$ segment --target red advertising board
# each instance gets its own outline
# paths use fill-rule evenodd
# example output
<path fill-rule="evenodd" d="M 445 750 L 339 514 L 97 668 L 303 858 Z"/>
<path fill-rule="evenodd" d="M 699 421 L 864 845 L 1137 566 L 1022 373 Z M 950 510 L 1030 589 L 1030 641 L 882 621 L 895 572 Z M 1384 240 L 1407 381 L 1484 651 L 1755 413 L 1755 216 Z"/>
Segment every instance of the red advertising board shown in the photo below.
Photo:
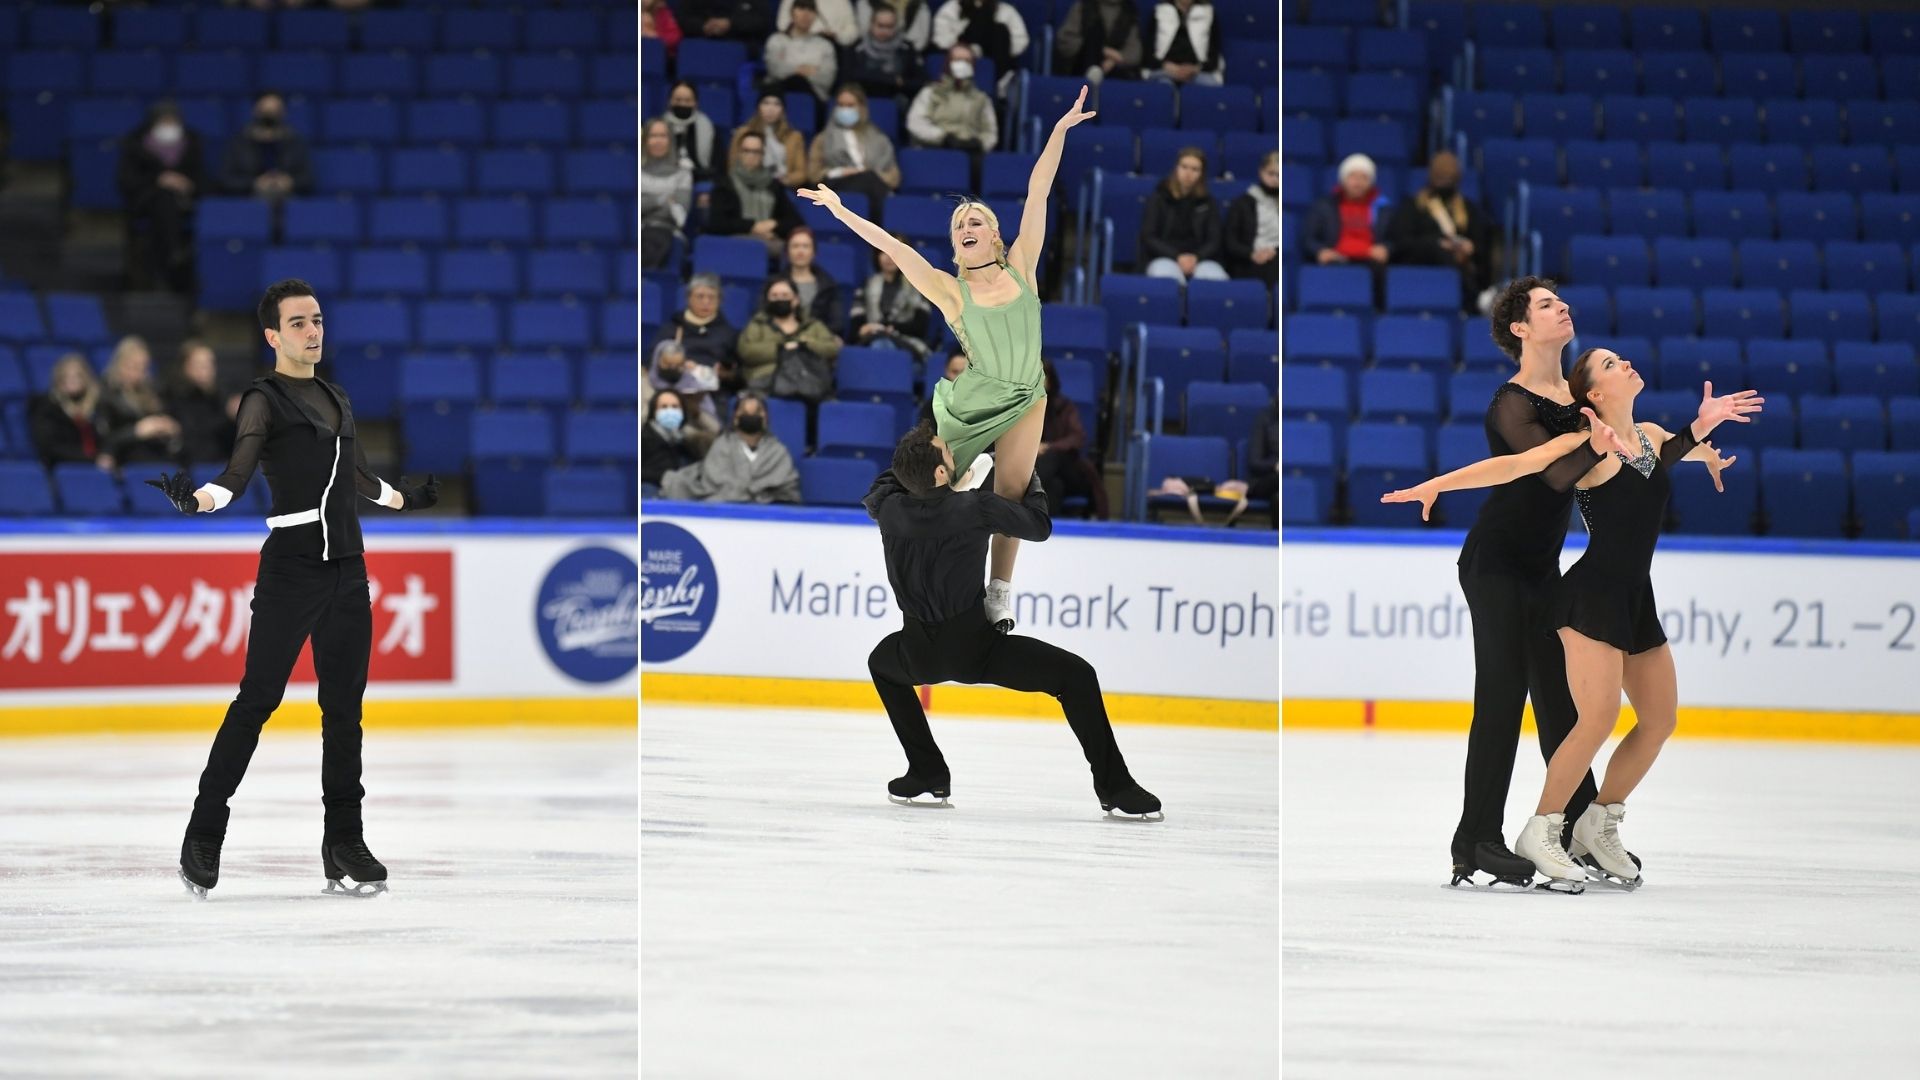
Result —
<path fill-rule="evenodd" d="M 0 690 L 228 684 L 237 685 L 243 673 L 253 585 L 259 559 L 257 551 L 133 552 L 72 553 L 56 551 L 0 552 Z M 450 550 L 369 553 L 366 557 L 374 612 L 370 681 L 450 681 L 453 677 L 454 594 Z M 296 663 L 294 682 L 314 682 L 310 645 Z"/>

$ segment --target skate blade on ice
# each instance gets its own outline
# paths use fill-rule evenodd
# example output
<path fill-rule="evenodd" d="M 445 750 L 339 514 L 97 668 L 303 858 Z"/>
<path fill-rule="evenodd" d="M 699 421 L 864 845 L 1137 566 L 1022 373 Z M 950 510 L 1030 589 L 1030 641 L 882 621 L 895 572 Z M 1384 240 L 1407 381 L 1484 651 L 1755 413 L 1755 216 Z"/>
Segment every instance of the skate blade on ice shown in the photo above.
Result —
<path fill-rule="evenodd" d="M 329 879 L 323 895 L 363 899 L 370 899 L 389 894 L 388 886 L 385 881 L 347 883 L 350 879 Z"/>
<path fill-rule="evenodd" d="M 1164 811 L 1153 811 L 1142 814 L 1131 814 L 1116 807 L 1105 807 L 1105 820 L 1114 821 L 1151 823 L 1164 821 Z"/>
<path fill-rule="evenodd" d="M 1631 880 L 1625 879 L 1602 868 L 1595 859 L 1590 856 L 1578 861 L 1591 882 L 1619 891 L 1628 892 L 1635 891 L 1644 884 L 1644 878 L 1637 876 Z"/>
<path fill-rule="evenodd" d="M 204 887 L 198 885 L 190 880 L 184 871 L 180 871 L 179 876 L 188 894 L 198 901 L 206 901 L 208 897 L 208 890 Z"/>
<path fill-rule="evenodd" d="M 888 792 L 887 797 L 889 801 L 897 805 L 915 807 L 925 809 L 954 809 L 947 797 L 927 797 L 901 798 Z"/>
<path fill-rule="evenodd" d="M 1521 894 L 1554 893 L 1566 895 L 1578 895 L 1585 891 L 1585 883 L 1551 879 L 1523 884 L 1507 879 L 1494 879 L 1483 883 L 1470 876 L 1455 875 L 1452 881 L 1442 887 L 1450 890 Z"/>

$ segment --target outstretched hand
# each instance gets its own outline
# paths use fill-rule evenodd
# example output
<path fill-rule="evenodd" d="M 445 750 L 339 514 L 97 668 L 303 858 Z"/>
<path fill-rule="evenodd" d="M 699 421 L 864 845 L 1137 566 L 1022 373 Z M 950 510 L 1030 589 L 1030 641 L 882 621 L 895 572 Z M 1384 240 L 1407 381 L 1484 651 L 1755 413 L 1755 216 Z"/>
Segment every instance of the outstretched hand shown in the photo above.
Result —
<path fill-rule="evenodd" d="M 842 205 L 840 197 L 823 183 L 813 189 L 797 188 L 797 195 L 831 211 Z"/>
<path fill-rule="evenodd" d="M 1091 111 L 1083 111 L 1082 107 L 1087 97 L 1088 89 L 1084 84 L 1074 104 L 1056 123 L 1056 130 L 1064 131 L 1094 117 L 1098 113 Z"/>
<path fill-rule="evenodd" d="M 1746 390 L 1717 398 L 1713 396 L 1712 383 L 1704 382 L 1702 402 L 1696 420 L 1709 428 L 1727 420 L 1743 423 L 1751 423 L 1750 414 L 1763 411 L 1764 398 L 1753 390 Z"/>
<path fill-rule="evenodd" d="M 1639 453 L 1638 447 L 1629 447 L 1620 434 L 1612 427 L 1599 419 L 1590 407 L 1582 407 L 1581 411 L 1590 424 L 1590 444 L 1596 453 L 1604 455 L 1610 452 L 1617 452 L 1630 458 L 1637 457 Z"/>
<path fill-rule="evenodd" d="M 1430 521 L 1430 510 L 1439 493 L 1439 488 L 1430 480 L 1411 488 L 1391 491 L 1382 495 L 1380 501 L 1384 504 L 1394 503 L 1417 502 L 1421 503 L 1422 521 Z"/>
<path fill-rule="evenodd" d="M 409 483 L 403 476 L 397 488 L 403 495 L 403 509 L 409 511 L 421 510 L 433 507 L 437 502 L 440 486 L 434 474 L 430 473 L 423 482 Z"/>
<path fill-rule="evenodd" d="M 159 480 L 145 480 L 146 485 L 159 489 L 180 512 L 190 514 L 199 512 L 198 500 L 188 473 L 183 470 L 173 474 L 161 473 Z"/>
<path fill-rule="evenodd" d="M 1707 456 L 1701 459 L 1709 470 L 1716 492 L 1725 493 L 1721 474 L 1737 461 L 1737 455 L 1723 458 L 1711 443 L 1702 441 L 1699 446 L 1707 452 Z"/>

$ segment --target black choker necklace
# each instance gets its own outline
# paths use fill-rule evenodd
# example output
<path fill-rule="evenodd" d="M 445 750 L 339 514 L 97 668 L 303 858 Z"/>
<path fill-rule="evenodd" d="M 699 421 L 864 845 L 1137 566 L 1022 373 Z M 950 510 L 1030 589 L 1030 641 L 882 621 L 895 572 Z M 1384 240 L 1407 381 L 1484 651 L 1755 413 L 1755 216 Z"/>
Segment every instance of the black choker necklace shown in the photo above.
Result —
<path fill-rule="evenodd" d="M 977 267 L 962 267 L 969 271 L 975 271 L 984 269 L 990 266 L 998 265 L 998 260 L 994 260 Z"/>

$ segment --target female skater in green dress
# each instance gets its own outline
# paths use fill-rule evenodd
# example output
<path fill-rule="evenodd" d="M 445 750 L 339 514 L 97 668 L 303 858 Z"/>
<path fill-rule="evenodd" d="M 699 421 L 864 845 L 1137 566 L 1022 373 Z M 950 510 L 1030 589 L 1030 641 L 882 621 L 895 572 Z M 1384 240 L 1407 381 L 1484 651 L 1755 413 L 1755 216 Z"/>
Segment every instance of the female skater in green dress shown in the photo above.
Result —
<path fill-rule="evenodd" d="M 1030 176 L 1018 237 L 1010 250 L 1002 240 L 997 215 L 983 203 L 969 200 L 956 208 L 949 224 L 956 274 L 935 269 L 916 250 L 849 210 L 825 184 L 797 193 L 826 209 L 868 243 L 894 260 L 910 284 L 938 308 L 968 357 L 968 367 L 956 380 L 936 385 L 933 408 L 938 434 L 951 450 L 956 471 L 963 477 L 976 457 L 991 446 L 995 449 L 993 483 L 996 494 L 1018 502 L 1026 491 L 1038 453 L 1044 413 L 1045 384 L 1040 351 L 1040 303 L 1035 287 L 1036 269 L 1044 239 L 1048 199 L 1069 129 L 1097 114 L 1082 110 L 1087 92 L 1084 86 L 1072 108 L 1057 122 Z M 1004 633 L 1013 629 L 1011 579 L 1019 540 L 996 534 L 991 541 L 986 609 L 989 620 Z"/>

